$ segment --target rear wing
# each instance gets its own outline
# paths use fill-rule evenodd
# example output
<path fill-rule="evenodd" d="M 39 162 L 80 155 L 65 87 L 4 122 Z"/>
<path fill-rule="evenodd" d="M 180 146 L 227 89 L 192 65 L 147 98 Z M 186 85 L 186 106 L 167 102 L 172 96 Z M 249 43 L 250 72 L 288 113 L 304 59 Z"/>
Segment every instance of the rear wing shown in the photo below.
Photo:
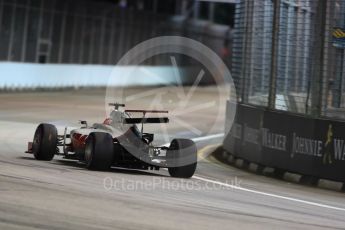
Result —
<path fill-rule="evenodd" d="M 169 122 L 169 118 L 165 117 L 160 117 L 162 118 L 125 118 L 124 120 L 124 124 L 146 124 L 151 123 L 149 124 L 160 123 L 167 123 Z"/>
<path fill-rule="evenodd" d="M 142 114 L 151 113 L 168 113 L 168 111 L 160 110 L 125 110 L 125 112 L 132 113 L 144 113 Z"/>
<path fill-rule="evenodd" d="M 167 117 L 149 117 L 147 118 L 145 117 L 146 113 L 168 113 L 168 111 L 160 110 L 125 110 L 126 113 L 143 113 L 143 117 L 141 118 L 128 118 L 124 119 L 124 123 L 127 124 L 146 124 L 151 123 L 149 124 L 160 123 L 167 123 L 169 122 L 169 118 Z"/>

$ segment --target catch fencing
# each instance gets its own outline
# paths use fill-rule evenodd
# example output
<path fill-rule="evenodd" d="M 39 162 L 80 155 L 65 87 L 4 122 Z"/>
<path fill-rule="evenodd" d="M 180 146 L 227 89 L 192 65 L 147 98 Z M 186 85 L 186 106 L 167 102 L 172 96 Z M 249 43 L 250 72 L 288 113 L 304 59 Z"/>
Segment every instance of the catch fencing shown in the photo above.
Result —
<path fill-rule="evenodd" d="M 344 57 L 345 15 L 345 1 L 341 0 L 266 0 L 246 1 L 242 0 L 237 6 L 237 10 L 234 35 L 233 55 L 233 68 L 232 72 L 236 82 L 239 101 L 246 104 L 258 105 L 272 109 L 282 110 L 297 113 L 311 115 L 315 117 L 325 116 L 341 118 L 345 118 L 345 85 L 344 81 L 345 67 Z"/>
<path fill-rule="evenodd" d="M 345 83 L 345 0 L 257 0 L 253 1 L 241 0 L 237 7 L 233 46 L 233 76 L 236 83 L 238 99 L 238 106 L 235 121 L 229 134 L 225 137 L 223 145 L 226 153 L 256 164 L 275 168 L 279 174 L 286 171 L 300 174 L 314 181 L 322 178 L 345 182 L 345 136 L 344 132 L 345 122 Z M 226 110 L 231 114 L 232 105 L 229 103 Z M 229 114 L 227 122 L 232 122 Z"/>

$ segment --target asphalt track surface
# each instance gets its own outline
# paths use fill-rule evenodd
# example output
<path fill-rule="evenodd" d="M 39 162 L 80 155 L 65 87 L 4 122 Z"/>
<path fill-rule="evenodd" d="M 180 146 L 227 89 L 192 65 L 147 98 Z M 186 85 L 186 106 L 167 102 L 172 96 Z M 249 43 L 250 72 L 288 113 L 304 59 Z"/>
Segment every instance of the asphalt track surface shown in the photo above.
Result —
<path fill-rule="evenodd" d="M 197 140 L 200 159 L 196 174 L 192 179 L 182 180 L 169 177 L 166 170 L 154 171 L 144 171 L 113 169 L 109 172 L 88 171 L 81 164 L 56 157 L 52 162 L 42 162 L 34 160 L 32 156 L 24 153 L 27 141 L 31 140 L 38 122 L 51 122 L 58 125 L 59 129 L 65 125 L 70 125 L 78 119 L 88 119 L 92 121 L 102 121 L 104 117 L 104 90 L 83 90 L 67 92 L 0 94 L 0 229 L 189 229 L 341 229 L 345 229 L 345 194 L 290 183 L 245 172 L 218 162 L 212 157 L 203 159 L 206 154 L 214 149 L 221 141 L 221 137 L 215 136 Z M 185 120 L 190 124 L 196 124 L 201 130 L 207 127 L 212 115 L 205 110 L 198 117 L 186 115 Z M 193 103 L 200 103 L 206 100 L 212 100 L 213 90 L 208 88 L 201 88 L 196 91 Z M 194 137 L 186 128 L 172 122 L 169 134 Z M 143 107 L 145 101 L 131 103 L 130 108 Z M 129 93 L 137 93 L 141 89 L 132 89 Z"/>

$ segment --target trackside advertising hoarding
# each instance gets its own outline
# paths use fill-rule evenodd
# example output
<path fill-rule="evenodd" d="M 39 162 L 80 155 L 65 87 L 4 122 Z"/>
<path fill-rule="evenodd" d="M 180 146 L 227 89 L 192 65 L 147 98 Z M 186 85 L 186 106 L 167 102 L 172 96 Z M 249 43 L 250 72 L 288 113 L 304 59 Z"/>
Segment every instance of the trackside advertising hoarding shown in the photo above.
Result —
<path fill-rule="evenodd" d="M 259 164 L 305 175 L 345 182 L 345 122 L 335 121 L 324 119 L 314 119 L 284 112 L 266 110 L 262 108 L 239 104 L 234 124 L 229 134 L 225 137 L 223 145 L 225 150 L 237 157 Z"/>

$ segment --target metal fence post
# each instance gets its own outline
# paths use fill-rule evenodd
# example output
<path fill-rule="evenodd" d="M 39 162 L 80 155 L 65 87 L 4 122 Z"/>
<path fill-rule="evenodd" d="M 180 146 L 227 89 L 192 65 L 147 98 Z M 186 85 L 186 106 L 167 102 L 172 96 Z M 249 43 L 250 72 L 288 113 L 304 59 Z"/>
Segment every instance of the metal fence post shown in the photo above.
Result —
<path fill-rule="evenodd" d="M 59 42 L 60 42 L 59 46 L 58 59 L 58 63 L 62 63 L 64 62 L 63 58 L 65 46 L 65 39 L 66 25 L 67 15 L 69 7 L 68 2 L 65 2 L 62 14 L 62 23 L 60 31 L 60 37 Z"/>
<path fill-rule="evenodd" d="M 253 15 L 254 5 L 254 1 L 244 1 L 245 6 L 244 9 L 244 13 L 245 17 L 244 18 L 245 32 L 243 38 L 243 46 L 242 51 L 241 72 L 241 89 L 240 87 L 241 95 L 241 102 L 244 103 L 248 103 L 248 97 L 249 95 L 247 91 L 246 92 L 246 87 L 248 83 L 248 76 L 251 72 L 252 71 L 248 70 L 248 65 L 251 61 L 251 53 L 249 53 L 249 49 L 251 46 L 252 38 L 251 34 L 251 30 L 253 29 L 252 25 Z"/>
<path fill-rule="evenodd" d="M 9 41 L 7 57 L 7 61 L 11 61 L 13 55 L 12 54 L 13 52 L 15 31 L 16 17 L 16 12 L 17 8 L 16 4 L 14 4 L 12 6 L 11 22 L 10 27 L 10 37 Z M 16 1 L 14 2 L 16 3 Z"/>
<path fill-rule="evenodd" d="M 21 59 L 20 57 L 21 62 L 25 62 L 26 56 L 27 43 L 28 31 L 29 14 L 30 6 L 30 0 L 28 0 L 25 6 L 25 12 L 23 30 L 23 37 L 22 42 Z"/>
<path fill-rule="evenodd" d="M 279 34 L 280 20 L 281 0 L 275 0 L 274 3 L 273 25 L 272 28 L 272 43 L 271 58 L 272 56 L 271 63 L 271 68 L 269 84 L 269 92 L 268 105 L 269 109 L 275 109 L 276 101 L 276 89 L 277 83 L 278 55 Z"/>
<path fill-rule="evenodd" d="M 310 83 L 311 91 L 310 89 L 311 97 L 311 107 L 310 114 L 315 117 L 319 117 L 321 114 L 322 105 L 322 101 L 324 96 L 323 83 L 325 63 L 325 59 L 324 54 L 325 50 L 325 41 L 326 19 L 327 5 L 327 1 L 322 0 L 318 0 L 316 14 L 316 21 L 314 22 L 315 32 L 314 55 L 314 59 L 312 75 L 310 78 Z"/>

